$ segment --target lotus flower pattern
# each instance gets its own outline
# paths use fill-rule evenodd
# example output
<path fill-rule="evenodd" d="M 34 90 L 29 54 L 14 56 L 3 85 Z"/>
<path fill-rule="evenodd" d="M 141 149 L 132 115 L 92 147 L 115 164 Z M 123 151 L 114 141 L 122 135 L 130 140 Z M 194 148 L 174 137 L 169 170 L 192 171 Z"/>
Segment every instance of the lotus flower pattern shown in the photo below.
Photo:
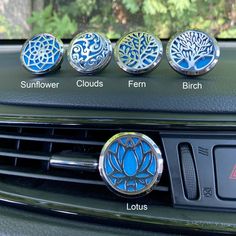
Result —
<path fill-rule="evenodd" d="M 55 66 L 58 62 L 61 56 L 62 47 L 56 39 L 52 36 L 48 34 L 42 34 L 34 36 L 32 39 L 31 38 L 27 44 L 27 45 L 22 53 L 22 59 L 24 64 L 32 71 L 37 73 L 38 72 L 49 70 Z"/>
<path fill-rule="evenodd" d="M 126 137 L 122 137 L 116 140 L 110 145 L 105 154 L 104 159 L 103 167 L 107 180 L 112 187 L 119 191 L 124 192 L 141 192 L 142 190 L 147 188 L 147 186 L 152 185 L 155 180 L 157 172 L 158 167 L 157 158 L 150 144 L 141 138 L 132 136 L 128 136 Z"/>

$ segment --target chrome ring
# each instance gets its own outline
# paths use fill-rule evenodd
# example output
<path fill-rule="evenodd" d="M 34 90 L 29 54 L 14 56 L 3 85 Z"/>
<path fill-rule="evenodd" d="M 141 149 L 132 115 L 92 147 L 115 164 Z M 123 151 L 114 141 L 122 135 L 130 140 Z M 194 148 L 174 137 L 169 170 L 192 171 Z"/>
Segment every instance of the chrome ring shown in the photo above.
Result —
<path fill-rule="evenodd" d="M 184 75 L 193 76 L 203 75 L 213 69 L 217 63 L 219 59 L 220 55 L 220 49 L 216 40 L 208 34 L 199 30 L 188 30 L 177 34 L 168 41 L 166 52 L 167 58 L 170 65 L 174 70 Z"/>
<path fill-rule="evenodd" d="M 141 74 L 149 72 L 156 68 L 160 62 L 162 57 L 163 51 L 163 47 L 161 42 L 158 38 L 153 35 L 149 33 L 143 32 L 131 32 L 121 38 L 117 43 L 115 49 L 115 55 L 116 61 L 119 67 L 126 72 L 132 74 Z"/>
<path fill-rule="evenodd" d="M 97 72 L 102 71 L 109 63 L 111 59 L 112 55 L 112 46 L 110 40 L 104 36 L 98 33 L 84 32 L 85 33 L 78 34 L 71 42 L 69 46 L 67 56 L 68 56 L 68 60 L 71 66 L 76 70 L 82 74 L 93 74 Z"/>
<path fill-rule="evenodd" d="M 136 197 L 148 194 L 159 181 L 163 171 L 163 161 L 160 149 L 155 143 L 154 141 L 144 134 L 132 132 L 125 132 L 123 133 L 118 133 L 109 139 L 104 146 L 101 152 L 99 160 L 99 171 L 101 176 L 111 191 L 121 196 L 128 197 Z"/>
<path fill-rule="evenodd" d="M 20 56 L 22 64 L 26 69 L 34 74 L 38 74 L 39 75 L 48 73 L 56 70 L 59 69 L 63 59 L 64 51 L 64 47 L 62 41 L 58 39 L 52 35 L 47 33 L 41 33 L 43 34 L 38 34 L 27 40 L 24 44 L 21 51 L 21 56 Z"/>

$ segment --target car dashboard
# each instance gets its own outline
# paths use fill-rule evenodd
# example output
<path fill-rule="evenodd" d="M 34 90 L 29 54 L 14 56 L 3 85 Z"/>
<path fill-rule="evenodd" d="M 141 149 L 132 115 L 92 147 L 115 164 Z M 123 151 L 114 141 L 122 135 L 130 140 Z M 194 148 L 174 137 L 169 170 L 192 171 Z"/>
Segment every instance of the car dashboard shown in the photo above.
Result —
<path fill-rule="evenodd" d="M 94 235 L 114 229 L 113 233 L 129 235 L 137 234 L 144 235 L 161 233 L 165 235 L 212 234 L 236 234 L 235 216 L 236 204 L 236 163 L 235 159 L 236 149 L 236 92 L 234 85 L 236 71 L 235 62 L 236 44 L 232 42 L 220 42 L 221 57 L 215 69 L 207 74 L 196 78 L 181 75 L 170 69 L 167 60 L 163 59 L 159 67 L 149 74 L 140 76 L 129 75 L 121 71 L 113 61 L 103 72 L 95 75 L 83 76 L 71 70 L 69 63 L 65 60 L 60 71 L 44 76 L 33 76 L 21 67 L 19 58 L 20 52 L 20 45 L 0 45 L 0 52 L 0 142 L 0 200 L 2 204 L 3 218 L 10 221 L 15 217 L 29 217 L 41 230 L 46 230 L 49 235 L 53 233 L 49 226 L 57 225 L 61 232 L 72 235 L 78 235 L 78 228 L 83 228 L 82 235 L 86 232 Z M 160 181 L 149 194 L 138 198 L 126 198 L 118 196 L 109 190 L 102 179 L 97 168 L 100 153 L 104 144 L 114 135 L 123 132 L 137 132 L 149 136 L 160 148 L 163 158 L 163 173 Z M 54 164 L 53 160 L 76 160 L 78 165 Z M 25 224 L 24 235 L 30 235 L 32 231 L 27 222 L 20 219 L 21 228 Z M 81 167 L 80 162 L 89 164 Z M 5 226 L 1 231 L 8 230 Z"/>

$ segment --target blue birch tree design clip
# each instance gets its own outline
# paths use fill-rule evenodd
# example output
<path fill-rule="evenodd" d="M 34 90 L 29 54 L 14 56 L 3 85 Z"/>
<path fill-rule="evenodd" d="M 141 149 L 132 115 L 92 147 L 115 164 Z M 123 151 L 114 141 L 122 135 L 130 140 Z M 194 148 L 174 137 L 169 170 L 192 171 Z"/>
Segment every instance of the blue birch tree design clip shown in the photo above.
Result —
<path fill-rule="evenodd" d="M 115 49 L 115 56 L 118 66 L 126 72 L 133 74 L 141 74 L 149 72 L 156 68 L 160 62 L 162 57 L 163 51 L 162 43 L 158 38 L 153 35 L 149 33 L 143 32 L 131 32 L 120 39 L 117 43 Z"/>
<path fill-rule="evenodd" d="M 218 61 L 220 54 L 220 49 L 215 39 L 204 32 L 197 30 L 188 30 L 174 36 L 168 43 L 166 52 L 169 64 L 173 69 L 182 74 L 191 76 L 202 75 L 208 72 L 214 68 Z"/>

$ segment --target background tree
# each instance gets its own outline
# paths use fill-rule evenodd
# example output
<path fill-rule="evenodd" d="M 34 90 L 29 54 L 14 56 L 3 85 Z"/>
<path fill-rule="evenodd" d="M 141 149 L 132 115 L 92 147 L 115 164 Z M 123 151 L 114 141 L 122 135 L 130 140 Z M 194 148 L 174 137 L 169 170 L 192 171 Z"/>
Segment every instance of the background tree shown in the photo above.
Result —
<path fill-rule="evenodd" d="M 58 36 L 63 38 L 72 37 L 72 34 L 86 30 L 98 31 L 104 33 L 111 38 L 119 38 L 124 32 L 128 32 L 134 30 L 141 30 L 153 32 L 162 38 L 168 38 L 178 31 L 188 28 L 196 28 L 204 30 L 222 38 L 228 38 L 226 37 L 236 38 L 236 0 L 178 0 L 85 0 L 50 0 L 46 1 L 34 0 L 26 0 L 31 2 L 31 7 L 32 13 L 28 20 L 24 23 L 29 25 L 28 34 L 43 32 L 52 32 Z M 6 0 L 7 4 L 13 3 L 17 7 L 22 0 Z M 4 16 L 8 22 L 11 20 L 8 16 Z M 33 31 L 29 30 L 31 26 Z M 6 12 L 7 6 L 4 7 Z M 25 7 L 28 7 L 26 3 Z M 21 23 L 20 27 L 23 27 Z M 19 37 L 22 37 L 22 33 Z"/>

